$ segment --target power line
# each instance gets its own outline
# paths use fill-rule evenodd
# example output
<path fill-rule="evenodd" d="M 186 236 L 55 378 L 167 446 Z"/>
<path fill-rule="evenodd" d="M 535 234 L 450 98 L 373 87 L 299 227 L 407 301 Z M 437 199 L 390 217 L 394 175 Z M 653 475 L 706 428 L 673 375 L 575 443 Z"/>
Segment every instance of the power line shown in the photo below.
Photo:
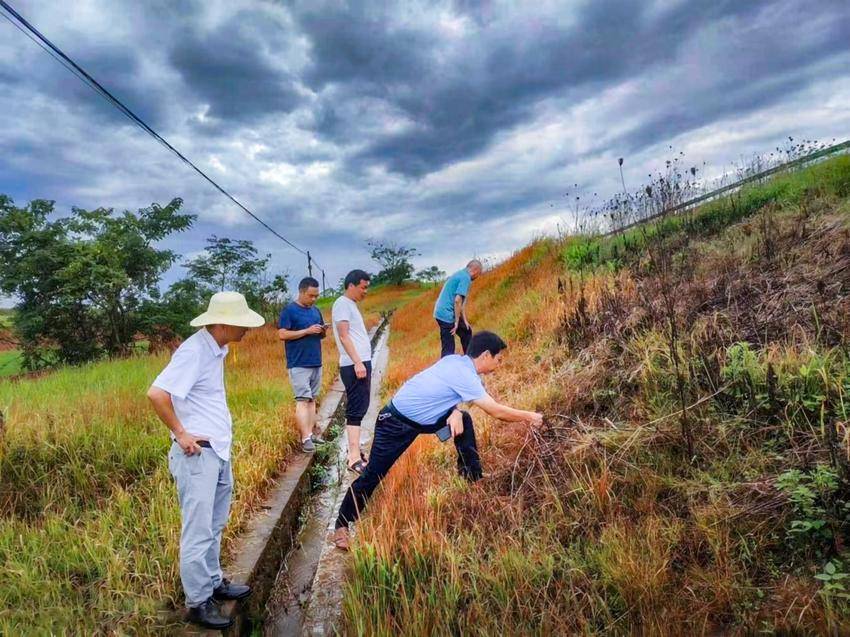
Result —
<path fill-rule="evenodd" d="M 17 12 L 6 0 L 0 0 L 0 6 L 10 15 L 2 14 L 8 21 L 82 82 L 115 107 L 132 122 L 169 150 L 221 193 L 270 232 L 289 246 L 305 256 L 324 273 L 324 271 L 306 250 L 299 247 L 271 227 L 204 172 L 117 98 Z"/>

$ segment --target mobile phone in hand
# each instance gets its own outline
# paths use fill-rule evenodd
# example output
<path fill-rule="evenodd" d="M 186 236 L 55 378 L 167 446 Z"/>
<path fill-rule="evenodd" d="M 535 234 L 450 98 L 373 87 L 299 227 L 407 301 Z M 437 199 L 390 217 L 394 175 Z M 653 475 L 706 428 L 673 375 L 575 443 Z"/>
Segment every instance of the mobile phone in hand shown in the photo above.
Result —
<path fill-rule="evenodd" d="M 447 425 L 435 432 L 438 438 L 441 442 L 445 442 L 452 438 L 451 426 Z"/>

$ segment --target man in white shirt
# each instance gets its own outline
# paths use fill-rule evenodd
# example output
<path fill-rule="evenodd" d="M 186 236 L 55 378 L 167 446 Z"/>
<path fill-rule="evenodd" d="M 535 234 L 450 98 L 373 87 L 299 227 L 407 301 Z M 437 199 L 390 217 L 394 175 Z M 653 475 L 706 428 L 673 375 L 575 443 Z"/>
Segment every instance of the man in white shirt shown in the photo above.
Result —
<path fill-rule="evenodd" d="M 371 384 L 371 343 L 361 314 L 356 304 L 366 297 L 371 275 L 362 270 L 352 270 L 344 279 L 344 294 L 335 301 L 332 307 L 332 317 L 333 331 L 339 353 L 340 376 L 346 390 L 346 426 L 348 445 L 348 469 L 358 474 L 362 473 L 367 461 L 360 451 L 360 424 L 369 407 Z"/>
<path fill-rule="evenodd" d="M 262 326 L 265 321 L 260 315 L 249 309 L 244 297 L 236 292 L 220 292 L 211 297 L 207 311 L 193 320 L 190 325 L 202 328 L 181 344 L 166 367 L 154 381 L 147 394 L 157 415 L 171 431 L 172 443 L 168 456 L 170 471 L 175 479 L 181 511 L 180 572 L 190 621 L 209 628 L 222 629 L 232 625 L 232 620 L 221 615 L 215 600 L 242 599 L 251 593 L 250 587 L 231 583 L 223 577 L 220 564 L 220 547 L 222 532 L 228 518 L 233 484 L 231 466 L 232 419 L 227 404 L 224 382 L 224 360 L 228 352 L 227 343 L 240 341 L 249 328 Z"/>

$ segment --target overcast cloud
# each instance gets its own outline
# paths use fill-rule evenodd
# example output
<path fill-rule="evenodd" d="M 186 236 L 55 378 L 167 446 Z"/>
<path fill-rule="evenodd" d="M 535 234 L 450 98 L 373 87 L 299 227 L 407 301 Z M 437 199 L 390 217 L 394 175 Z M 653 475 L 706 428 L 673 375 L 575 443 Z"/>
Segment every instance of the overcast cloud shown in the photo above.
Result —
<path fill-rule="evenodd" d="M 366 238 L 396 240 L 421 250 L 414 264 L 455 270 L 473 255 L 500 259 L 566 217 L 564 192 L 576 183 L 582 193 L 611 196 L 619 188 L 618 157 L 625 157 L 625 180 L 634 187 L 669 156 L 669 145 L 714 175 L 739 158 L 772 149 L 789 136 L 827 141 L 850 137 L 850 3 L 843 0 L 750 2 L 735 1 L 445 2 L 273 2 L 81 0 L 71 3 L 17 0 L 16 9 L 201 167 L 276 229 L 315 255 L 334 284 L 350 267 L 374 268 L 365 249 Z M 304 272 L 304 259 L 270 235 L 55 62 L 9 23 L 0 19 L 0 190 L 22 204 L 33 198 L 55 199 L 60 210 L 105 206 L 134 209 L 179 196 L 199 218 L 195 229 L 167 243 L 185 255 L 200 249 L 209 234 L 251 239 L 298 279 Z"/>

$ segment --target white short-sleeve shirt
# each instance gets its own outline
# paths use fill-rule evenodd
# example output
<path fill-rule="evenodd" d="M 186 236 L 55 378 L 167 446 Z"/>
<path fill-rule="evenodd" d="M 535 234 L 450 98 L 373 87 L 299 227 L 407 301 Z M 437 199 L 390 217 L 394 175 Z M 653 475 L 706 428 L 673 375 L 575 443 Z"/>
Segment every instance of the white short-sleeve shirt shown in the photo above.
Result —
<path fill-rule="evenodd" d="M 206 329 L 202 328 L 182 343 L 174 353 L 169 363 L 153 382 L 153 386 L 170 393 L 176 415 L 186 431 L 198 438 L 209 440 L 212 449 L 222 460 L 229 461 L 232 438 L 232 420 L 227 403 L 224 380 L 224 360 L 228 352 L 228 346 L 220 346 Z"/>
<path fill-rule="evenodd" d="M 336 300 L 332 307 L 332 315 L 333 331 L 339 354 L 339 366 L 352 366 L 354 362 L 347 353 L 341 343 L 338 332 L 338 323 L 344 321 L 348 322 L 350 335 L 356 351 L 363 362 L 371 360 L 371 343 L 363 319 L 356 302 L 343 295 Z"/>

